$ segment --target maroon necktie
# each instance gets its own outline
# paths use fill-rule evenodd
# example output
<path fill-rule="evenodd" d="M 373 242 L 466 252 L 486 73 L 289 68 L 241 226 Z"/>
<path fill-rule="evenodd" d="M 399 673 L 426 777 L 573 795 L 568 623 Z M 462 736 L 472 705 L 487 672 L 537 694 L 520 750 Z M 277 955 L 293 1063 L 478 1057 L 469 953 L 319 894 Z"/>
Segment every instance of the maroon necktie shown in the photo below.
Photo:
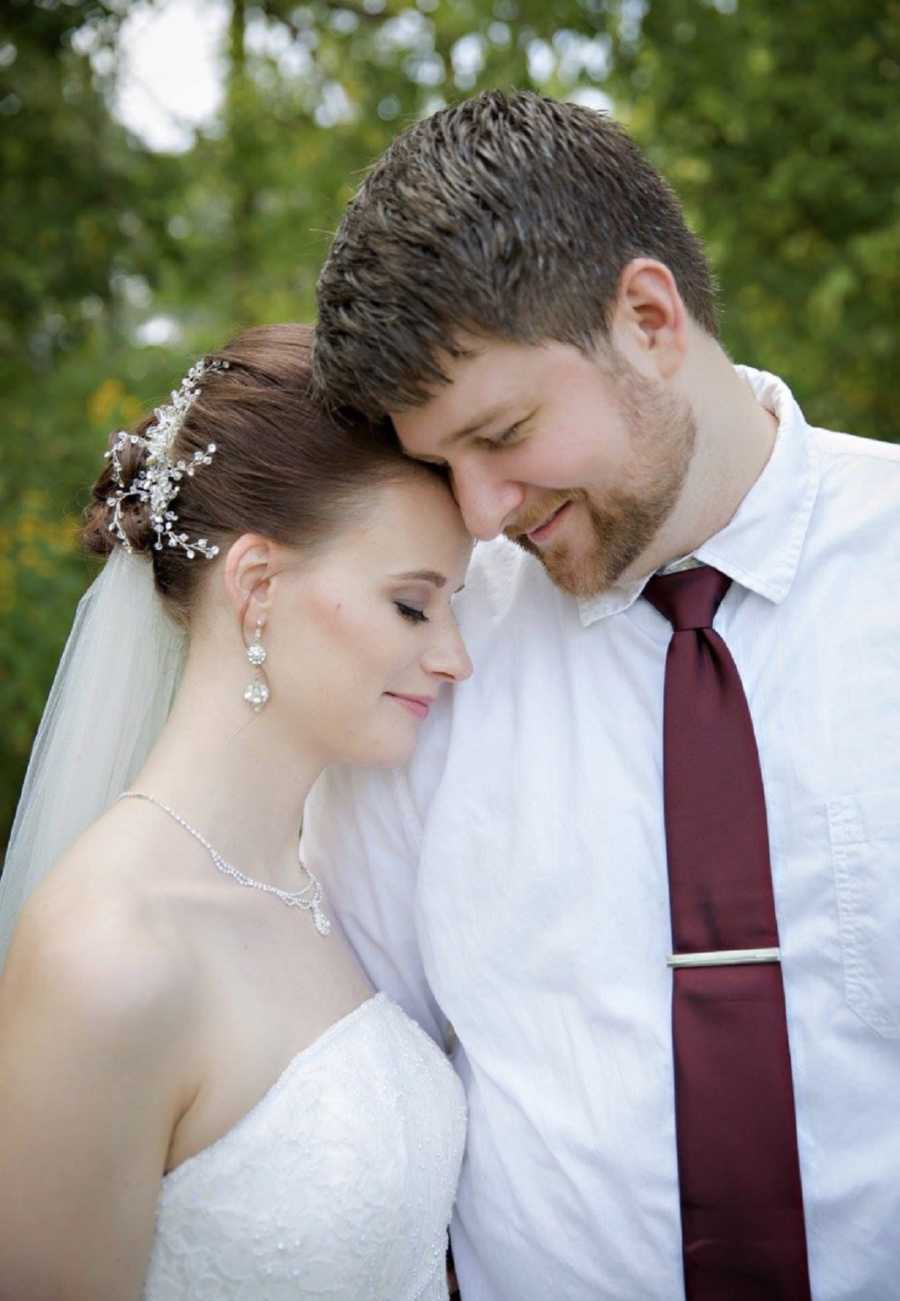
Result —
<path fill-rule="evenodd" d="M 690 1301 L 809 1301 L 810 1293 L 789 1050 L 769 854 L 765 803 L 753 726 L 740 678 L 730 653 L 711 623 L 731 580 L 708 566 L 651 578 L 643 594 L 674 627 L 666 659 L 664 721 L 664 794 L 673 950 L 673 1014 L 676 1120 L 686 1297 Z"/>

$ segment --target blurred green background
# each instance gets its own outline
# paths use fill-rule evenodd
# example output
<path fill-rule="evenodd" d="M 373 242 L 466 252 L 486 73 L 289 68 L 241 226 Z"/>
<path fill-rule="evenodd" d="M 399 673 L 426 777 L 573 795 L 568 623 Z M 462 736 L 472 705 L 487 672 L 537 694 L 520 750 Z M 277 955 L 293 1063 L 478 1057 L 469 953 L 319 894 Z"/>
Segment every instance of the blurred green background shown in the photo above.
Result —
<path fill-rule="evenodd" d="M 247 323 L 313 318 L 315 276 L 342 208 L 368 165 L 406 122 L 486 86 L 523 87 L 615 110 L 675 186 L 708 246 L 722 288 L 725 343 L 736 359 L 778 371 L 791 385 L 814 422 L 884 439 L 900 439 L 900 344 L 895 326 L 900 276 L 900 0 L 309 0 L 195 0 L 99 3 L 76 0 L 5 0 L 0 18 L 0 143 L 3 231 L 0 247 L 0 379 L 3 395 L 0 501 L 0 846 L 5 838 L 36 722 L 79 594 L 93 573 L 75 544 L 78 520 L 109 433 L 160 400 L 196 356 Z M 137 53 L 163 15 L 172 75 L 188 80 L 202 71 L 191 18 L 212 24 L 218 99 L 199 124 L 171 119 L 176 138 L 150 143 L 124 112 Z M 163 76 L 142 93 L 165 100 Z"/>

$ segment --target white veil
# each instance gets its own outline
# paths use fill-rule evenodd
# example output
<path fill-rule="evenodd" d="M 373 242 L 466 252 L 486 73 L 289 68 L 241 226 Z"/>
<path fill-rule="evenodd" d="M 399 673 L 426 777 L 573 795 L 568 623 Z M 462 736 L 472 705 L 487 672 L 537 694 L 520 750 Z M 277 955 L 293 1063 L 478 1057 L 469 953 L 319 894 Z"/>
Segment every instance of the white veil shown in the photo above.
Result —
<path fill-rule="evenodd" d="M 140 769 L 168 714 L 183 662 L 185 635 L 167 615 L 154 586 L 152 565 L 147 555 L 130 554 L 117 545 L 102 572 L 80 601 L 35 740 L 11 834 L 0 885 L 0 969 L 21 907 L 45 874 L 77 836 L 127 788 Z"/>

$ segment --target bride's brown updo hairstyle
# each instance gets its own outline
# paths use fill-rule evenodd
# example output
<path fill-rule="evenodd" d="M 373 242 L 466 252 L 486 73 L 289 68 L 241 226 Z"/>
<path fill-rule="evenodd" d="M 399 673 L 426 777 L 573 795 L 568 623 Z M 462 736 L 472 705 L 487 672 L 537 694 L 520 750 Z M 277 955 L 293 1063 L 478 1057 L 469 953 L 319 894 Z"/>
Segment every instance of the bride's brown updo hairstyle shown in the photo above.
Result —
<path fill-rule="evenodd" d="M 217 352 L 207 353 L 206 362 L 227 362 L 227 369 L 209 369 L 201 377 L 199 395 L 190 407 L 169 454 L 172 460 L 187 459 L 214 441 L 216 449 L 211 461 L 183 480 L 172 507 L 178 514 L 178 530 L 208 540 L 224 553 L 230 541 L 245 532 L 258 532 L 278 542 L 310 550 L 320 546 L 366 504 L 365 500 L 376 487 L 411 475 L 435 478 L 431 469 L 404 456 L 389 428 L 371 425 L 359 418 L 332 419 L 313 398 L 311 370 L 312 327 L 295 323 L 251 328 Z M 128 498 L 122 505 L 120 523 L 134 552 L 147 552 L 152 562 L 156 585 L 169 610 L 180 622 L 188 622 L 197 585 L 211 562 L 176 547 L 156 549 L 149 504 Z M 105 556 L 121 543 L 110 527 L 114 511 L 107 501 L 116 488 L 109 460 L 95 483 L 82 535 L 87 550 Z M 130 482 L 147 457 L 143 444 L 128 444 L 120 454 L 124 481 Z M 154 419 L 151 412 L 134 431 L 142 436 Z"/>

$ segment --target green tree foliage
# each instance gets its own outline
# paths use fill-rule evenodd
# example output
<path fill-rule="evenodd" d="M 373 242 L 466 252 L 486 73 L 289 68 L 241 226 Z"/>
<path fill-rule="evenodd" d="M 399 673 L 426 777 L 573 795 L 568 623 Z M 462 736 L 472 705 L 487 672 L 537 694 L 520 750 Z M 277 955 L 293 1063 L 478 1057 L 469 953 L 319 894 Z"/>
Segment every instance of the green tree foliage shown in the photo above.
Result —
<path fill-rule="evenodd" d="M 313 318 L 315 275 L 342 210 L 370 162 L 408 121 L 486 86 L 523 87 L 614 108 L 677 187 L 710 251 L 722 287 L 725 343 L 736 358 L 780 371 L 819 422 L 876 437 L 900 438 L 892 380 L 900 361 L 891 310 L 900 290 L 900 0 L 555 0 L 229 0 L 221 54 L 225 89 L 221 111 L 183 154 L 154 153 L 120 126 L 110 108 L 122 25 L 136 6 L 124 0 L 7 0 L 0 17 L 0 194 L 5 225 L 0 251 L 0 372 L 5 404 L 0 486 L 0 845 L 10 818 L 34 728 L 77 597 L 92 572 L 76 548 L 78 517 L 110 430 L 130 423 L 172 385 L 195 356 L 249 322 Z"/>
<path fill-rule="evenodd" d="M 614 82 L 633 130 L 681 194 L 706 240 L 722 287 L 725 337 L 735 356 L 785 374 L 813 421 L 881 438 L 900 438 L 900 410 L 891 376 L 900 372 L 900 338 L 892 320 L 900 292 L 900 5 L 894 0 L 816 0 L 697 3 L 692 0 L 650 4 L 637 33 L 618 38 Z"/>
<path fill-rule="evenodd" d="M 0 250 L 0 373 L 4 402 L 4 428 L 0 474 L 0 712 L 4 721 L 0 755 L 0 829 L 8 822 L 24 762 L 71 611 L 89 573 L 75 545 L 75 518 L 94 468 L 101 424 L 134 411 L 120 411 L 121 380 L 104 389 L 113 357 L 124 352 L 117 307 L 123 286 L 153 275 L 166 243 L 160 212 L 165 166 L 133 143 L 108 113 L 102 78 L 77 45 L 89 24 L 97 51 L 112 52 L 121 15 L 110 7 L 88 3 L 28 5 L 11 0 L 0 19 L 0 191 L 4 235 Z"/>

